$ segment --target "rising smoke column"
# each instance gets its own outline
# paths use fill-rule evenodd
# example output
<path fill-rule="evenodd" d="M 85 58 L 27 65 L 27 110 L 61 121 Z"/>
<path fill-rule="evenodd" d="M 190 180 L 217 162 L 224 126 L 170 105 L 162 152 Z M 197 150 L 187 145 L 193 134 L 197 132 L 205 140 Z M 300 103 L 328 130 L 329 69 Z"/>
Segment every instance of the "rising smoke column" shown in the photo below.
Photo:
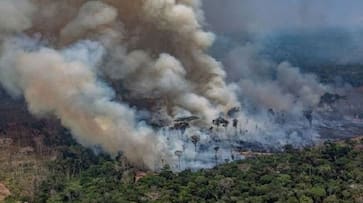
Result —
<path fill-rule="evenodd" d="M 92 64 L 86 64 L 80 59 L 75 58 L 82 53 L 90 54 L 86 61 L 91 61 L 91 57 L 97 57 L 99 50 L 94 44 L 84 43 L 59 52 L 48 48 L 41 48 L 28 52 L 19 47 L 11 47 L 15 44 L 21 44 L 21 42 L 9 40 L 4 46 L 5 53 L 1 59 L 1 74 L 6 77 L 1 82 L 6 82 L 9 92 L 15 94 L 23 94 L 28 104 L 30 112 L 38 116 L 54 115 L 60 119 L 63 125 L 71 130 L 77 141 L 86 146 L 93 147 L 99 147 L 115 157 L 121 150 L 133 164 L 154 169 L 161 163 L 161 159 L 164 159 L 163 142 L 154 136 L 152 130 L 135 122 L 135 113 L 126 105 L 113 102 L 114 92 L 97 79 L 97 75 Z"/>
<path fill-rule="evenodd" d="M 136 120 L 136 112 L 122 101 L 123 89 L 112 90 L 101 80 L 119 81 L 132 96 L 140 99 L 151 98 L 167 104 L 169 116 L 173 117 L 184 111 L 198 115 L 207 123 L 221 112 L 225 112 L 230 108 L 239 105 L 232 89 L 223 81 L 226 76 L 221 64 L 205 53 L 214 40 L 213 34 L 202 30 L 203 16 L 200 1 L 180 0 L 137 0 L 133 1 L 125 0 L 86 1 L 82 0 L 57 2 L 48 0 L 5 0 L 0 3 L 1 19 L 10 19 L 10 21 L 0 21 L 1 50 L 0 55 L 0 83 L 14 97 L 25 97 L 30 112 L 39 117 L 51 115 L 59 118 L 63 125 L 71 130 L 77 141 L 86 146 L 100 148 L 114 156 L 121 152 L 134 164 L 152 169 L 159 167 L 162 161 L 170 161 L 169 156 L 173 151 L 166 147 L 164 137 L 156 135 L 152 129 Z"/>
<path fill-rule="evenodd" d="M 101 41 L 108 48 L 108 59 L 102 70 L 113 80 L 120 80 L 135 98 L 152 98 L 166 100 L 169 109 L 176 109 L 173 107 L 180 107 L 209 121 L 221 111 L 226 111 L 230 108 L 239 105 L 233 92 L 224 81 L 226 75 L 220 63 L 204 53 L 213 42 L 214 35 L 208 32 L 204 32 L 200 23 L 203 19 L 199 1 L 157 1 L 153 0 L 145 1 L 115 1 L 109 0 L 102 3 L 98 1 L 91 1 L 83 4 L 73 19 L 60 29 L 59 43 L 62 44 L 91 37 Z M 149 74 L 155 65 L 164 60 L 166 56 L 173 58 L 174 62 L 168 66 L 173 66 L 176 62 L 184 73 L 169 71 L 174 68 L 153 70 L 154 74 Z M 179 81 L 183 83 L 177 88 L 173 89 L 167 84 L 160 85 L 159 81 L 164 80 L 164 77 L 171 74 Z M 193 103 L 202 104 L 209 108 L 197 108 Z M 145 85 L 139 85 L 144 82 L 151 89 L 145 90 Z M 115 10 L 119 11 L 116 19 Z M 176 115 L 172 111 L 171 116 Z M 218 111 L 214 110 L 216 105 Z"/>

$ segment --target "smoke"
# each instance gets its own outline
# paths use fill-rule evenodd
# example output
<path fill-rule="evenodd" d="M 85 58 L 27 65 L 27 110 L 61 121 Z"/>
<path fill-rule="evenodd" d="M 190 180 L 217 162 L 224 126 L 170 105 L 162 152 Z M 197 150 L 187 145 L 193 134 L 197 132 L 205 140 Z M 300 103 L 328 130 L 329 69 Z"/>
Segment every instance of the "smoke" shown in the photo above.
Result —
<path fill-rule="evenodd" d="M 201 119 L 201 124 L 206 125 L 220 113 L 239 105 L 233 88 L 225 83 L 226 74 L 221 64 L 206 53 L 215 38 L 213 34 L 202 30 L 203 20 L 203 12 L 199 1 L 180 0 L 120 1 L 68 1 L 56 2 L 48 0 L 1 1 L 1 19 L 12 19 L 8 21 L 0 21 L 1 40 L 0 81 L 3 87 L 14 97 L 24 97 L 32 114 L 39 117 L 54 116 L 60 119 L 63 125 L 71 130 L 77 141 L 87 147 L 100 148 L 114 156 L 121 152 L 134 164 L 152 169 L 160 167 L 163 161 L 172 163 L 174 158 L 170 156 L 176 146 L 180 147 L 182 143 L 171 145 L 166 143 L 168 139 L 148 126 L 145 122 L 139 120 L 141 112 L 130 107 L 135 100 L 150 100 L 154 101 L 145 107 L 153 115 L 161 115 L 161 110 L 153 110 L 159 106 L 165 104 L 164 116 L 171 118 L 182 115 L 198 115 Z"/>
<path fill-rule="evenodd" d="M 311 1 L 291 1 L 279 0 L 272 3 L 261 1 L 233 1 L 212 1 L 204 1 L 204 9 L 209 27 L 217 32 L 217 42 L 211 51 L 222 61 L 226 68 L 228 82 L 236 84 L 238 97 L 242 105 L 243 112 L 237 117 L 240 122 L 241 130 L 238 134 L 243 134 L 241 140 L 261 143 L 270 146 L 282 146 L 286 144 L 301 146 L 312 143 L 319 138 L 319 127 L 323 119 L 318 119 L 317 111 L 321 97 L 327 92 L 334 92 L 335 90 L 327 84 L 321 84 L 316 76 L 302 72 L 296 65 L 289 62 L 288 53 L 275 60 L 273 53 L 280 51 L 277 44 L 272 43 L 272 49 L 266 51 L 266 41 L 288 31 L 295 30 L 299 31 L 306 30 L 314 30 L 320 27 L 341 25 L 340 21 L 332 21 L 331 16 L 337 17 L 325 9 L 318 10 L 317 8 L 325 8 L 326 4 L 322 2 L 314 2 L 313 7 Z M 309 124 L 307 117 L 316 118 Z M 310 116 L 309 112 L 313 112 Z"/>
<path fill-rule="evenodd" d="M 205 0 L 203 6 L 208 24 L 211 29 L 217 33 L 217 42 L 218 48 L 214 49 L 218 58 L 221 58 L 233 48 L 237 46 L 244 46 L 247 41 L 259 47 L 259 51 L 267 55 L 273 60 L 278 63 L 288 61 L 294 65 L 303 69 L 307 67 L 362 64 L 363 37 L 362 39 L 363 17 L 360 11 L 363 7 L 363 3 L 357 0 L 353 0 L 348 4 L 339 0 L 325 1 L 298 0 L 294 1 L 284 0 L 278 0 L 271 2 L 266 2 L 262 0 L 228 0 L 223 2 L 216 0 Z"/>
<path fill-rule="evenodd" d="M 0 32 L 1 34 L 8 33 L 19 32 L 31 27 L 32 23 L 31 21 L 31 17 L 35 11 L 36 7 L 32 5 L 29 1 L 25 0 L 4 0 L 0 2 Z"/>
<path fill-rule="evenodd" d="M 85 3 L 80 9 L 78 13 L 77 17 L 70 22 L 61 30 L 60 35 L 61 41 L 65 42 L 74 40 L 78 37 L 83 36 L 88 32 L 95 31 L 98 27 L 108 25 L 116 20 L 118 14 L 116 9 L 101 2 L 97 1 L 91 1 Z"/>
<path fill-rule="evenodd" d="M 236 84 L 238 97 L 243 111 L 237 118 L 239 122 L 238 132 L 230 131 L 230 134 L 243 135 L 233 138 L 234 143 L 246 142 L 259 143 L 267 147 L 278 148 L 290 144 L 298 147 L 314 143 L 320 136 L 319 127 L 322 119 L 317 119 L 316 110 L 318 109 L 321 96 L 328 91 L 335 91 L 328 85 L 320 84 L 318 78 L 311 74 L 304 73 L 297 67 L 289 62 L 287 57 L 276 60 L 266 52 L 265 42 L 268 37 L 278 35 L 285 30 L 298 29 L 315 29 L 317 25 L 325 25 L 323 20 L 319 18 L 312 20 L 314 11 L 309 4 L 302 1 L 287 2 L 283 0 L 271 3 L 259 1 L 236 1 L 232 0 L 223 2 L 213 1 L 204 2 L 204 8 L 209 27 L 217 32 L 217 42 L 211 51 L 222 61 L 226 68 L 228 82 Z M 313 119 L 310 124 L 306 116 L 306 112 L 310 112 Z M 279 47 L 273 46 L 271 52 L 279 51 Z M 221 15 L 214 15 L 217 11 Z M 268 6 L 269 10 L 265 11 Z M 224 149 L 228 149 L 225 145 Z"/>
<path fill-rule="evenodd" d="M 253 106 L 267 110 L 270 109 L 281 112 L 289 112 L 293 114 L 301 114 L 303 110 L 314 108 L 319 104 L 321 96 L 330 89 L 327 85 L 320 84 L 314 75 L 301 73 L 300 69 L 287 62 L 277 63 L 261 55 L 259 51 L 260 47 L 256 44 L 246 43 L 246 45 L 232 49 L 223 60 L 226 65 L 226 69 L 229 74 L 229 80 L 238 84 L 240 88 L 239 89 L 240 100 L 244 101 Z"/>
<path fill-rule="evenodd" d="M 152 130 L 135 122 L 135 112 L 125 104 L 113 102 L 114 92 L 102 82 L 98 80 L 94 62 L 99 62 L 104 50 L 98 45 L 91 42 L 80 42 L 72 47 L 59 51 L 39 46 L 28 52 L 29 47 L 22 47 L 21 41 L 8 40 L 4 45 L 5 52 L 1 59 L 1 72 L 5 77 L 1 80 L 8 88 L 9 92 L 15 95 L 23 94 L 28 104 L 30 112 L 37 116 L 43 117 L 49 115 L 53 115 L 59 118 L 63 125 L 71 129 L 72 133 L 81 144 L 91 147 L 99 147 L 115 156 L 121 149 L 131 162 L 137 165 L 144 164 L 150 168 L 155 168 L 163 157 L 162 142 L 155 137 Z"/>
<path fill-rule="evenodd" d="M 61 30 L 61 39 L 59 43 L 63 46 L 65 42 L 70 42 L 80 38 L 91 38 L 101 41 L 107 50 L 108 58 L 101 70 L 106 76 L 116 81 L 121 81 L 122 85 L 131 92 L 131 96 L 137 99 L 157 99 L 162 98 L 169 108 L 180 107 L 202 117 L 207 121 L 211 121 L 217 114 L 212 106 L 217 106 L 218 111 L 225 111 L 238 104 L 234 94 L 224 82 L 226 74 L 220 64 L 204 52 L 213 42 L 213 34 L 202 30 L 202 14 L 199 1 L 136 1 L 131 3 L 124 1 L 106 1 L 109 5 L 104 2 L 91 1 L 82 5 L 76 17 Z M 198 103 L 202 103 L 211 108 L 196 108 L 186 102 L 185 98 L 192 96 Z M 115 19 L 117 9 L 119 18 Z M 126 5 L 128 10 L 123 10 Z"/>
<path fill-rule="evenodd" d="M 30 112 L 39 117 L 55 116 L 69 129 L 80 144 L 91 148 L 100 149 L 116 157 L 121 152 L 135 165 L 156 170 L 166 163 L 171 164 L 173 168 L 189 168 L 210 167 L 227 159 L 233 160 L 241 158 L 236 151 L 244 143 L 257 142 L 262 145 L 277 149 L 289 143 L 299 147 L 314 142 L 319 136 L 315 128 L 309 128 L 303 112 L 316 108 L 322 95 L 331 88 L 319 83 L 315 76 L 303 73 L 295 66 L 287 62 L 276 62 L 261 54 L 262 45 L 249 35 L 261 30 L 265 26 L 255 25 L 248 7 L 232 13 L 233 18 L 213 14 L 211 19 L 210 11 L 217 8 L 232 8 L 238 1 L 204 2 L 197 0 L 100 0 L 96 1 L 78 0 L 53 1 L 49 0 L 3 0 L 0 4 L 0 83 L 12 96 L 25 98 Z M 226 41 L 235 45 L 222 55 L 223 64 L 208 54 L 215 39 L 221 37 L 203 29 L 208 26 L 220 33 L 241 32 L 237 40 L 226 34 Z M 185 129 L 177 130 L 178 126 L 187 124 L 175 120 L 188 116 L 193 116 Z M 300 13 L 309 13 L 310 6 L 306 6 Z M 242 110 L 237 113 L 231 113 L 231 108 Z"/>

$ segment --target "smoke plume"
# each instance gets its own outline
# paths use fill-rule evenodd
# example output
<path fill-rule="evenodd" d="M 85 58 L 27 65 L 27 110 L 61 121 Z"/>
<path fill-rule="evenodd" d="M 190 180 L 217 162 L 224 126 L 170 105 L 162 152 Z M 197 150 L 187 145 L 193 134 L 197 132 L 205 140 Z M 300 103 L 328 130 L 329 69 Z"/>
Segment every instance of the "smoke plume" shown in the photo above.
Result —
<path fill-rule="evenodd" d="M 29 111 L 37 116 L 43 117 L 49 115 L 53 115 L 59 118 L 63 125 L 71 129 L 72 133 L 81 144 L 91 147 L 100 147 L 115 157 L 121 149 L 131 162 L 137 165 L 142 163 L 151 168 L 155 168 L 163 157 L 162 142 L 155 137 L 152 130 L 135 122 L 135 112 L 125 104 L 113 102 L 114 92 L 97 78 L 97 74 L 93 64 L 87 64 L 93 60 L 99 61 L 94 58 L 78 58 L 82 51 L 90 57 L 102 57 L 98 46 L 89 42 L 81 42 L 69 48 L 59 51 L 42 47 L 38 47 L 34 50 L 27 52 L 28 47 L 12 47 L 22 42 L 10 40 L 4 46 L 5 53 L 3 53 L 1 67 L 2 81 L 13 95 L 23 94 L 28 103 Z"/>
<path fill-rule="evenodd" d="M 1 40 L 0 81 L 4 88 L 15 97 L 25 97 L 30 112 L 39 117 L 52 116 L 59 118 L 64 126 L 70 129 L 78 142 L 89 147 L 98 147 L 114 156 L 121 152 L 134 164 L 154 169 L 160 167 L 162 160 L 166 161 L 170 160 L 170 150 L 165 143 L 166 139 L 138 119 L 138 111 L 131 108 L 127 101 L 142 100 L 153 100 L 146 109 L 150 109 L 165 103 L 167 115 L 171 118 L 181 114 L 191 114 L 199 116 L 205 124 L 232 107 L 239 105 L 234 92 L 225 82 L 226 75 L 221 64 L 205 52 L 215 39 L 213 34 L 202 30 L 203 16 L 199 1 L 178 0 L 120 1 L 107 0 L 101 1 L 91 1 L 79 0 L 75 1 L 25 0 L 5 1 L 0 2 L 1 19 L 0 24 Z"/>
<path fill-rule="evenodd" d="M 281 27 L 281 23 L 258 21 L 247 8 L 243 10 L 240 1 L 233 1 L 169 0 L 68 0 L 61 1 L 45 0 L 1 0 L 0 8 L 0 83 L 7 92 L 16 98 L 24 98 L 31 113 L 38 117 L 53 116 L 59 118 L 62 124 L 69 129 L 80 144 L 95 149 L 101 149 L 115 157 L 121 153 L 135 165 L 156 170 L 166 163 L 171 164 L 173 168 L 190 168 L 210 167 L 225 159 L 239 159 L 237 150 L 243 142 L 255 142 L 277 148 L 289 144 L 300 146 L 310 144 L 319 136 L 310 119 L 310 129 L 303 112 L 317 108 L 322 94 L 331 89 L 328 85 L 321 85 L 314 75 L 304 73 L 288 62 L 274 60 L 261 54 L 261 44 L 251 34 Z M 208 54 L 215 39 L 220 39 L 223 32 L 227 43 L 233 44 L 220 58 L 224 65 Z M 214 9 L 241 8 L 240 12 L 230 12 L 231 16 L 210 14 Z M 298 13 L 315 13 L 307 3 Z M 305 18 L 299 23 L 308 25 L 313 20 Z M 205 30 L 206 26 L 216 30 L 217 35 Z M 236 40 L 231 33 L 241 34 Z M 179 121 L 186 117 L 189 123 Z M 252 1 L 243 1 L 248 5 L 252 5 Z"/>
<path fill-rule="evenodd" d="M 5 0 L 0 2 L 0 32 L 1 34 L 8 33 L 19 32 L 31 27 L 32 25 L 32 21 L 31 19 L 32 15 L 35 11 L 36 7 L 26 0 Z"/>

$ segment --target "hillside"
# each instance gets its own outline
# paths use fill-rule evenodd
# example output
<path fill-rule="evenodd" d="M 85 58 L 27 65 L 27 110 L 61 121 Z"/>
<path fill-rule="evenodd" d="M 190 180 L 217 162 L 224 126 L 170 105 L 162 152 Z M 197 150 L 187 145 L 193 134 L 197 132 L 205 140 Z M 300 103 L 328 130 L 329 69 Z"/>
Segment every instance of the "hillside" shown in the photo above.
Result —
<path fill-rule="evenodd" d="M 12 100 L 6 95 L 1 93 L 0 89 L 0 177 L 0 187 L 2 184 L 4 191 L 9 190 L 12 196 L 19 200 L 23 199 L 32 202 L 33 198 L 38 187 L 46 178 L 49 173 L 48 161 L 57 159 L 62 149 L 68 145 L 66 143 L 74 142 L 70 137 L 68 131 L 61 127 L 60 122 L 56 119 L 49 118 L 45 119 L 37 119 L 29 114 L 23 101 Z M 9 194 L 2 194 L 1 186 L 0 189 L 0 200 Z"/>

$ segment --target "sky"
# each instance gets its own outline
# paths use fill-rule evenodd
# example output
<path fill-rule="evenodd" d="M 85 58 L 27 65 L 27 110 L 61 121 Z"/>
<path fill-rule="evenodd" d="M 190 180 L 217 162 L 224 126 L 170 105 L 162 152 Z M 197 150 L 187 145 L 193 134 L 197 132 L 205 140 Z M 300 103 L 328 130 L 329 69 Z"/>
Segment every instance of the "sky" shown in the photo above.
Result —
<path fill-rule="evenodd" d="M 204 9 L 209 26 L 218 33 L 242 32 L 244 31 L 260 33 L 266 33 L 281 29 L 306 28 L 310 28 L 314 29 L 324 27 L 363 28 L 363 0 L 204 0 Z"/>

